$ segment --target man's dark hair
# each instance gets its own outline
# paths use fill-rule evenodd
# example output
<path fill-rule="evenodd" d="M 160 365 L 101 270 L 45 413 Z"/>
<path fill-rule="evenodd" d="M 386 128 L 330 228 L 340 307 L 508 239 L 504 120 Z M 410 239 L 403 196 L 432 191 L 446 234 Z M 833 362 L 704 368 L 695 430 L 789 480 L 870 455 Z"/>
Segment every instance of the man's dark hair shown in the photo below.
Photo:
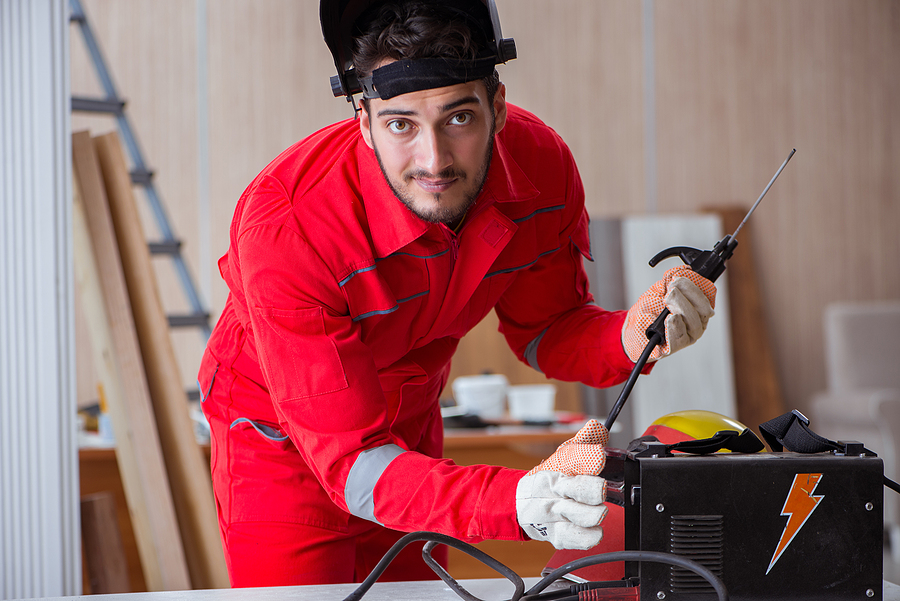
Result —
<path fill-rule="evenodd" d="M 398 0 L 377 4 L 362 15 L 357 22 L 354 40 L 353 63 L 359 78 L 370 75 L 379 63 L 386 59 L 401 60 L 405 59 L 446 58 L 454 60 L 474 60 L 487 46 L 489 42 L 483 31 L 461 12 L 440 3 L 417 0 Z M 499 86 L 499 75 L 495 68 L 492 75 L 482 79 L 487 91 L 488 100 L 492 101 Z"/>

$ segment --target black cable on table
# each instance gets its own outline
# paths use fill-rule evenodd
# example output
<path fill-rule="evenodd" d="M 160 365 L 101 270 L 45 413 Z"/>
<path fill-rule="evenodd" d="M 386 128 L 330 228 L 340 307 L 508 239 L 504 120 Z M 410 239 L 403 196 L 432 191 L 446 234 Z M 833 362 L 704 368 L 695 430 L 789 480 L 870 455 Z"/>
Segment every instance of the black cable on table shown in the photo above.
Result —
<path fill-rule="evenodd" d="M 719 601 L 729 601 L 728 593 L 723 582 L 709 569 L 696 562 L 675 554 L 644 551 L 615 551 L 581 558 L 568 563 L 555 570 L 542 579 L 526 593 L 523 580 L 507 566 L 471 545 L 449 536 L 437 533 L 420 531 L 408 534 L 398 540 L 381 559 L 366 579 L 343 601 L 359 601 L 368 591 L 402 549 L 412 542 L 427 541 L 423 551 L 423 559 L 450 588 L 466 601 L 483 601 L 470 593 L 454 579 L 432 558 L 431 551 L 440 543 L 464 552 L 490 567 L 508 579 L 515 586 L 515 592 L 509 601 L 538 601 L 542 599 L 559 598 L 559 591 L 544 596 L 539 593 L 568 573 L 584 567 L 618 561 L 642 561 L 674 565 L 690 570 L 709 582 L 717 594 Z"/>

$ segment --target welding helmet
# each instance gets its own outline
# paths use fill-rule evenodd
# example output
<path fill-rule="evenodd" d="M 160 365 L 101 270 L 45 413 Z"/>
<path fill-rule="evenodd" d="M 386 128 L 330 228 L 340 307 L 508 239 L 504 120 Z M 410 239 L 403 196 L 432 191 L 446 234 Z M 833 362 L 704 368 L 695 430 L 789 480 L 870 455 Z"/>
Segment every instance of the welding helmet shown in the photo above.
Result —
<path fill-rule="evenodd" d="M 515 41 L 511 38 L 502 38 L 499 19 L 494 0 L 419 0 L 423 3 L 431 3 L 458 13 L 483 32 L 489 46 L 473 61 L 460 61 L 454 65 L 444 61 L 440 64 L 429 64 L 430 59 L 402 61 L 376 69 L 372 75 L 360 81 L 353 67 L 352 58 L 356 21 L 367 9 L 386 0 L 320 0 L 320 20 L 325 41 L 334 59 L 337 75 L 331 77 L 332 92 L 337 97 L 344 95 L 351 102 L 354 94 L 362 92 L 366 98 L 378 97 L 385 99 L 407 92 L 440 87 L 482 78 L 493 73 L 494 66 L 516 58 Z"/>
<path fill-rule="evenodd" d="M 754 432 L 737 420 L 718 413 L 702 410 L 685 410 L 663 416 L 654 421 L 645 431 L 644 436 L 655 436 L 661 443 L 672 444 L 687 440 L 704 440 L 713 438 L 718 433 L 724 431 L 735 431 L 743 438 L 755 438 L 760 449 L 765 447 Z"/>

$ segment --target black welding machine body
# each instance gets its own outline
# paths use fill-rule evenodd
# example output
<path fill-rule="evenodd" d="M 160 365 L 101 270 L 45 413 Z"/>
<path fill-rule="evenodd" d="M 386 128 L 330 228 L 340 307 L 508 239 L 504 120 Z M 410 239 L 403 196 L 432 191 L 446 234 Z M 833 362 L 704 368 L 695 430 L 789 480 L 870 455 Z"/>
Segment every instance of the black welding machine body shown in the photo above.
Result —
<path fill-rule="evenodd" d="M 750 430 L 721 432 L 708 439 L 668 444 L 640 439 L 627 450 L 610 449 L 604 475 L 608 480 L 608 501 L 624 507 L 625 550 L 664 553 L 691 559 L 720 578 L 732 601 L 861 600 L 882 599 L 884 469 L 882 460 L 858 442 L 830 441 L 810 432 L 806 418 L 796 411 L 759 426 L 773 452 L 755 452 L 765 448 Z M 625 578 L 611 598 L 647 601 L 692 601 L 718 598 L 710 582 L 693 571 L 665 563 L 625 561 Z M 573 572 L 574 580 L 591 581 L 592 566 Z M 576 557 L 555 558 L 556 565 Z M 712 452 L 721 448 L 747 452 Z M 784 446 L 801 452 L 783 452 Z"/>
<path fill-rule="evenodd" d="M 862 445 L 848 443 L 845 450 L 808 454 L 786 452 L 741 454 L 721 453 L 702 455 L 667 453 L 663 445 L 652 445 L 624 460 L 625 549 L 665 552 L 687 557 L 712 570 L 722 579 L 732 600 L 865 600 L 882 598 L 883 510 L 883 466 L 881 458 L 862 452 Z M 640 579 L 640 600 L 674 601 L 716 598 L 710 584 L 692 572 L 673 565 L 626 562 L 625 576 Z"/>

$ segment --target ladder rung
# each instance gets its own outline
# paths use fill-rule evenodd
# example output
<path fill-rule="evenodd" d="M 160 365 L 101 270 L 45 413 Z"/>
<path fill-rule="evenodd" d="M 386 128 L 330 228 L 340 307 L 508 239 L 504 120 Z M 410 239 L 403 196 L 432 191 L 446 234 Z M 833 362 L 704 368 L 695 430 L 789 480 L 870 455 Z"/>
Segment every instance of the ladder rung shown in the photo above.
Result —
<path fill-rule="evenodd" d="M 142 185 L 146 186 L 150 184 L 154 175 L 153 171 L 145 169 L 136 169 L 132 171 L 131 170 L 130 175 L 132 183 L 136 185 Z"/>
<path fill-rule="evenodd" d="M 124 111 L 125 102 L 117 99 L 96 99 L 80 97 L 72 97 L 71 102 L 72 111 L 91 112 L 113 114 L 120 114 Z"/>
<path fill-rule="evenodd" d="M 209 318 L 209 314 L 204 312 L 197 313 L 180 315 L 169 315 L 168 320 L 170 327 L 183 327 L 206 326 Z"/>
<path fill-rule="evenodd" d="M 178 240 L 171 240 L 173 241 L 151 242 L 148 244 L 151 255 L 177 255 L 180 251 L 182 242 Z"/>

